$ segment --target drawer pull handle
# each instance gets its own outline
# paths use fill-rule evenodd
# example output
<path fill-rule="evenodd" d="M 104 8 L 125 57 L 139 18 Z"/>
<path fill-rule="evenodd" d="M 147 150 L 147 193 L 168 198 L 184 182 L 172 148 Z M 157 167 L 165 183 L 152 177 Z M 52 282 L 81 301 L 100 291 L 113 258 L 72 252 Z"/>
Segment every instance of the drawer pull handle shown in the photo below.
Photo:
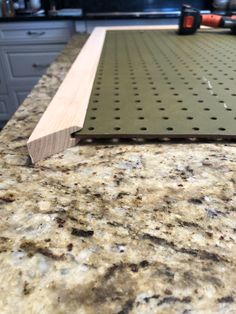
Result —
<path fill-rule="evenodd" d="M 50 64 L 33 64 L 32 66 L 33 68 L 37 68 L 41 69 L 46 68 L 50 66 Z"/>
<path fill-rule="evenodd" d="M 42 36 L 46 34 L 46 32 L 37 32 L 29 31 L 26 33 L 30 36 Z"/>

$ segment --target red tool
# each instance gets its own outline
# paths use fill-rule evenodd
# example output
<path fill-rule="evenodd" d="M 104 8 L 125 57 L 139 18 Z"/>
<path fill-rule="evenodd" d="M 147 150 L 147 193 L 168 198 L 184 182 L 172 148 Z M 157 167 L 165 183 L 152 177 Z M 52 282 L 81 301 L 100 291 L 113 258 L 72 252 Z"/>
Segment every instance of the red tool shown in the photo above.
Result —
<path fill-rule="evenodd" d="M 182 7 L 181 14 L 179 22 L 179 29 L 178 33 L 181 35 L 189 35 L 193 34 L 199 29 L 201 25 L 217 28 L 222 28 L 231 29 L 232 33 L 236 35 L 236 16 L 227 17 L 219 15 L 211 14 L 205 14 L 201 15 L 199 10 L 195 9 L 188 5 L 183 5 Z"/>

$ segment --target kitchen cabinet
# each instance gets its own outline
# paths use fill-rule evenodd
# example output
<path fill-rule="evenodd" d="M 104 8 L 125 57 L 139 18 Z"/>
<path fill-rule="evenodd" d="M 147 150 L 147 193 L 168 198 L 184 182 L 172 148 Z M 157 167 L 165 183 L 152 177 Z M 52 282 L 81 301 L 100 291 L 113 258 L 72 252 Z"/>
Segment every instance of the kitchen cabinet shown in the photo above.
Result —
<path fill-rule="evenodd" d="M 44 74 L 49 65 L 53 62 L 75 31 L 75 25 L 73 21 L 65 21 L 60 21 L 20 22 L 0 23 L 0 127 L 2 127 L 22 102 L 41 76 Z"/>
<path fill-rule="evenodd" d="M 12 89 L 12 93 L 14 98 L 14 101 L 17 106 L 18 107 L 24 100 L 27 97 L 28 93 L 29 93 L 27 87 L 25 91 L 23 90 L 17 90 L 17 88 L 14 89 Z"/>
<path fill-rule="evenodd" d="M 0 122 L 0 126 L 1 128 L 4 124 L 4 121 L 7 121 L 12 114 L 13 114 L 16 109 L 15 106 L 12 105 L 12 100 L 11 96 L 0 94 L 0 118 L 1 118 Z"/>
<path fill-rule="evenodd" d="M 47 22 L 42 21 L 38 22 L 33 21 L 31 22 L 24 22 L 0 23 L 0 38 L 1 42 L 7 42 L 7 44 L 13 43 L 14 44 L 18 42 L 19 44 L 22 40 L 25 43 L 36 43 L 40 42 L 45 43 L 50 43 L 63 42 L 68 41 L 71 36 L 73 32 L 74 27 L 74 23 L 71 21 L 45 21 Z"/>
<path fill-rule="evenodd" d="M 0 62 L 0 94 L 2 94 L 6 93 L 6 86 L 4 78 L 3 68 L 1 63 L 1 59 Z"/>
<path fill-rule="evenodd" d="M 52 63 L 64 46 L 63 44 L 57 45 L 59 44 L 48 45 L 35 45 L 13 46 L 2 47 L 3 57 L 3 63 L 6 76 L 8 82 L 18 83 L 17 81 L 32 83 L 36 82 L 39 77 L 41 77 L 47 67 Z"/>

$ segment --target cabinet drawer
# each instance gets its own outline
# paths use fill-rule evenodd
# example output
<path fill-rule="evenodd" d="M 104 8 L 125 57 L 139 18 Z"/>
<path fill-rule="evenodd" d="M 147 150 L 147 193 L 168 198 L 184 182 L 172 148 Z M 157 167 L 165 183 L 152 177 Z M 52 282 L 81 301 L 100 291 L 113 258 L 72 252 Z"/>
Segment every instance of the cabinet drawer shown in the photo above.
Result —
<path fill-rule="evenodd" d="M 11 74 L 13 78 L 28 77 L 40 77 L 50 65 L 54 60 L 58 54 L 58 52 L 36 52 L 34 53 L 9 53 L 8 55 L 9 63 L 11 70 Z"/>
<path fill-rule="evenodd" d="M 72 35 L 74 31 L 74 24 L 70 21 L 63 21 L 59 22 L 44 22 L 38 23 L 40 22 L 28 23 L 12 23 L 4 24 L 0 25 L 0 41 L 6 41 L 10 44 L 12 40 L 15 44 L 16 41 L 23 43 L 28 42 L 33 43 L 42 42 L 61 43 L 61 42 L 65 43 L 69 40 Z"/>
<path fill-rule="evenodd" d="M 7 80 L 10 81 L 18 79 L 33 79 L 41 77 L 49 66 L 59 54 L 64 45 L 51 45 L 39 46 L 35 45 L 33 46 L 11 47 L 4 47 L 3 50 L 4 65 L 7 76 Z"/>

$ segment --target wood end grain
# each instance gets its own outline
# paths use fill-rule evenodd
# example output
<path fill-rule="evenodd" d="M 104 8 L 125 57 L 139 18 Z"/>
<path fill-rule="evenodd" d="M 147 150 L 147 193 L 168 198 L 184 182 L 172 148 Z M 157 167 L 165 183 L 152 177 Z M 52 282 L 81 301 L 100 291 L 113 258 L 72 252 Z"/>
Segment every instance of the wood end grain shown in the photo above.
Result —
<path fill-rule="evenodd" d="M 81 129 L 82 128 L 76 127 L 73 127 L 66 129 L 41 137 L 37 138 L 39 139 L 29 140 L 27 143 L 28 151 L 32 161 L 32 163 L 35 163 L 39 161 L 57 153 L 61 152 L 67 148 L 73 147 L 74 146 L 78 144 L 79 140 L 73 137 L 73 133 Z"/>

